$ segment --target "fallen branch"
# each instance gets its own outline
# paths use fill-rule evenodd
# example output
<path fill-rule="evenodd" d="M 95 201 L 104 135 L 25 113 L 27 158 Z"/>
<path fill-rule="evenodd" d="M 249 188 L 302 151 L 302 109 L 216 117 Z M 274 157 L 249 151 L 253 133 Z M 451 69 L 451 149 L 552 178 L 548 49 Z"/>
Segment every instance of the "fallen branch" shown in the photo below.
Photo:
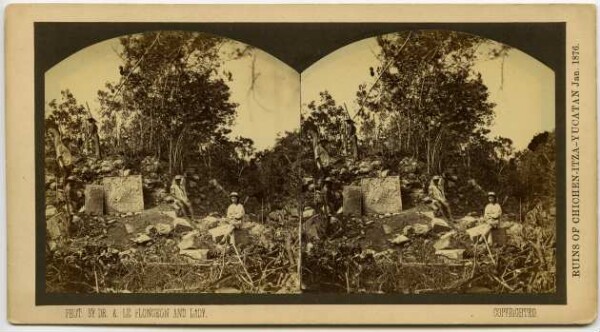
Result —
<path fill-rule="evenodd" d="M 232 245 L 235 251 L 237 257 L 245 273 L 248 278 L 249 282 L 252 287 L 254 287 L 254 284 L 252 278 L 249 273 L 243 261 L 240 256 L 239 252 L 234 242 Z"/>

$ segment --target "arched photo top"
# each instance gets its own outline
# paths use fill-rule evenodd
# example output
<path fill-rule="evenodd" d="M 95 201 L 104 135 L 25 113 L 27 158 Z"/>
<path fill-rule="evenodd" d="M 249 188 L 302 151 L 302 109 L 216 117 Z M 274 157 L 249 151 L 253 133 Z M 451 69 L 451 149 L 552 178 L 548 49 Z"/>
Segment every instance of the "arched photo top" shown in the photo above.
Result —
<path fill-rule="evenodd" d="M 116 37 L 100 42 L 82 49 L 59 62 L 45 73 L 45 113 L 48 118 L 50 109 L 49 104 L 53 99 L 59 101 L 64 98 L 61 92 L 68 90 L 78 103 L 86 106 L 95 119 L 102 117 L 102 111 L 114 106 L 114 102 L 128 105 L 124 109 L 134 109 L 136 101 L 141 101 L 153 94 L 160 94 L 180 83 L 172 73 L 183 70 L 200 76 L 204 75 L 211 81 L 222 82 L 224 86 L 220 94 L 227 94 L 225 100 L 235 106 L 235 115 L 228 118 L 230 135 L 248 137 L 254 141 L 256 148 L 263 149 L 272 146 L 280 133 L 293 130 L 298 127 L 299 75 L 293 68 L 271 55 L 253 46 L 225 37 L 207 33 L 175 30 L 159 30 Z M 165 100 L 172 100 L 181 90 L 172 90 Z M 199 98 L 209 98 L 201 89 L 195 92 Z M 259 124 L 264 127 L 259 132 L 256 128 Z M 126 86 L 132 87 L 123 94 Z M 121 114 L 127 115 L 127 110 Z"/>
<path fill-rule="evenodd" d="M 299 74 L 281 61 L 254 47 L 224 37 L 187 31 L 153 31 L 114 38 L 83 49 L 57 64 L 45 74 L 46 97 L 43 139 L 45 199 L 40 201 L 46 208 L 47 249 L 40 261 L 46 263 L 44 292 L 56 294 L 113 293 L 287 293 L 300 293 L 299 272 L 295 265 L 299 256 L 298 219 L 287 213 L 272 224 L 265 222 L 274 209 L 295 203 L 297 182 L 292 151 L 298 147 L 300 91 Z M 86 276 L 63 267 L 63 256 L 78 252 L 83 246 L 91 255 L 109 252 L 114 254 L 112 261 L 100 274 L 107 277 L 87 288 Z M 213 261 L 239 258 L 242 248 L 247 251 L 269 253 L 244 262 L 244 270 L 238 266 L 217 276 L 211 269 L 197 268 Z M 127 265 L 153 263 L 152 273 L 141 272 L 135 284 L 118 272 Z M 259 271 L 268 258 L 277 272 L 261 277 L 249 271 Z M 174 281 L 171 275 L 173 265 L 187 270 L 184 277 Z M 263 234 L 279 234 L 290 242 L 267 240 Z M 125 251 L 135 252 L 124 261 L 117 253 Z M 242 223 L 246 232 L 243 247 L 238 230 L 242 230 Z M 100 262 L 105 256 L 85 256 Z M 258 227 L 254 238 L 250 230 Z M 80 261 L 69 266 L 84 266 Z"/>
<path fill-rule="evenodd" d="M 381 35 L 361 40 L 341 48 L 318 61 L 301 74 L 303 114 L 309 111 L 307 105 L 313 101 L 319 102 L 322 91 L 327 91 L 338 105 L 345 105 L 352 117 L 363 111 L 369 111 L 368 104 L 378 98 L 377 91 L 383 89 L 396 89 L 395 96 L 405 98 L 420 105 L 417 109 L 425 111 L 434 104 L 428 104 L 427 91 L 436 84 L 431 74 L 438 70 L 451 71 L 466 75 L 473 79 L 480 79 L 486 95 L 485 101 L 493 104 L 493 115 L 490 119 L 489 136 L 501 136 L 511 138 L 517 148 L 526 147 L 533 135 L 540 132 L 553 130 L 555 125 L 555 74 L 549 67 L 518 49 L 483 37 L 456 31 L 438 30 L 411 30 Z M 388 93 L 387 98 L 395 94 Z M 515 123 L 526 124 L 520 126 Z"/>

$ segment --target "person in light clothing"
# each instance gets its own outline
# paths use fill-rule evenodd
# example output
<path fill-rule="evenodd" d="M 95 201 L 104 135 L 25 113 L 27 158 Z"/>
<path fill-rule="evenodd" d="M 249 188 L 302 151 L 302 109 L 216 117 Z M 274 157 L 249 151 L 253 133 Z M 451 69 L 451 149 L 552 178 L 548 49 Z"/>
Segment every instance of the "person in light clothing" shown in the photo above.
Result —
<path fill-rule="evenodd" d="M 239 202 L 239 194 L 236 192 L 232 192 L 230 195 L 231 203 L 227 210 L 227 218 L 232 225 L 238 229 L 241 224 L 242 220 L 245 214 L 244 206 Z"/>
<path fill-rule="evenodd" d="M 485 207 L 484 212 L 484 221 L 494 227 L 499 224 L 499 220 L 502 214 L 502 210 L 500 205 L 497 201 L 496 194 L 493 192 L 488 192 L 488 203 Z"/>
<path fill-rule="evenodd" d="M 176 175 L 173 180 L 170 189 L 171 193 L 175 200 L 174 203 L 174 207 L 178 214 L 191 217 L 193 217 L 193 210 L 192 205 L 188 197 L 185 184 L 185 178 L 181 175 Z"/>
<path fill-rule="evenodd" d="M 446 217 L 448 221 L 453 222 L 452 212 L 448 201 L 443 190 L 440 187 L 440 183 L 441 177 L 436 175 L 432 179 L 428 189 L 430 197 L 433 199 L 436 210 L 440 210 L 445 217 Z"/>

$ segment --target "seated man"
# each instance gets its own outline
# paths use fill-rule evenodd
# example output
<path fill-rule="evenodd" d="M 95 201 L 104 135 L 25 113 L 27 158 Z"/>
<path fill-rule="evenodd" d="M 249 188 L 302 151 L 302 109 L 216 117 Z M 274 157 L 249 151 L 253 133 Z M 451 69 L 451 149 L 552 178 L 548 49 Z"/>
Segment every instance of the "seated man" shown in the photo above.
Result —
<path fill-rule="evenodd" d="M 497 202 L 496 194 L 493 192 L 488 192 L 488 203 L 485 207 L 484 212 L 484 221 L 493 227 L 495 227 L 499 224 L 499 220 L 502 214 L 501 206 Z"/>
<path fill-rule="evenodd" d="M 193 215 L 193 209 L 190 201 L 187 195 L 187 192 L 185 188 L 185 178 L 181 175 L 176 175 L 173 180 L 172 184 L 170 188 L 171 193 L 174 198 L 174 206 L 178 214 L 183 215 L 189 215 L 190 219 Z"/>
<path fill-rule="evenodd" d="M 230 195 L 231 203 L 227 210 L 227 218 L 230 224 L 237 228 L 241 227 L 242 220 L 245 214 L 244 206 L 239 202 L 239 194 L 236 192 L 232 192 Z"/>
<path fill-rule="evenodd" d="M 487 233 L 486 238 L 489 245 L 495 245 L 494 240 L 492 233 L 495 232 L 500 232 L 501 230 L 497 229 L 499 224 L 500 218 L 502 214 L 502 210 L 500 206 L 497 202 L 496 194 L 493 192 L 488 192 L 488 204 L 485 206 L 483 219 L 484 223 L 490 226 L 489 232 Z"/>

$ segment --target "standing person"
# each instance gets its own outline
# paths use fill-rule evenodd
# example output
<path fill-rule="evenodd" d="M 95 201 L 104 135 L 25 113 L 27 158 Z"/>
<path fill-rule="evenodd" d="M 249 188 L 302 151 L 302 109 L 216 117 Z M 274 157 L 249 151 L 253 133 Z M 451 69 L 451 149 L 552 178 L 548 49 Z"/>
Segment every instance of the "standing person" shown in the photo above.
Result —
<path fill-rule="evenodd" d="M 331 158 L 329 154 L 324 147 L 325 142 L 326 144 L 326 139 L 319 139 L 317 132 L 311 130 L 308 134 L 312 141 L 314 158 L 316 163 L 317 169 L 320 173 L 320 175 L 326 175 L 329 167 L 331 163 Z"/>
<path fill-rule="evenodd" d="M 67 147 L 63 142 L 60 133 L 57 128 L 51 127 L 47 130 L 53 137 L 57 163 L 60 172 L 61 182 L 63 186 L 66 184 L 66 180 L 70 175 L 71 171 L 73 168 L 73 157 L 70 151 Z"/>
<path fill-rule="evenodd" d="M 332 177 L 328 177 L 324 179 L 321 191 L 323 207 L 323 211 L 326 216 L 331 216 L 335 211 L 333 206 L 332 187 Z"/>
<path fill-rule="evenodd" d="M 358 159 L 358 150 L 357 143 L 356 128 L 353 120 L 348 116 L 345 121 L 345 132 L 344 149 L 345 154 L 350 155 L 354 160 Z"/>
<path fill-rule="evenodd" d="M 499 220 L 502 214 L 502 210 L 500 205 L 497 201 L 496 193 L 492 192 L 488 192 L 488 203 L 485 207 L 484 212 L 484 221 L 490 225 L 490 226 L 495 227 L 499 224 Z"/>
<path fill-rule="evenodd" d="M 232 192 L 230 195 L 231 204 L 229 206 L 227 210 L 227 219 L 229 219 L 229 223 L 235 227 L 235 228 L 239 228 L 241 226 L 242 220 L 245 215 L 245 211 L 243 205 L 239 201 L 239 194 L 236 192 Z"/>
<path fill-rule="evenodd" d="M 175 199 L 174 205 L 180 214 L 185 215 L 189 215 L 190 218 L 193 217 L 193 209 L 190 200 L 189 200 L 185 186 L 185 178 L 181 175 L 176 175 L 173 180 L 170 189 L 171 193 Z"/>
<path fill-rule="evenodd" d="M 96 124 L 96 120 L 90 116 L 88 120 L 86 136 L 86 143 L 85 145 L 88 152 L 93 152 L 94 156 L 99 159 L 101 158 L 100 142 L 99 139 L 98 128 Z"/>
<path fill-rule="evenodd" d="M 440 209 L 443 214 L 449 221 L 453 221 L 452 215 L 449 203 L 446 198 L 444 191 L 440 187 L 440 183 L 441 177 L 437 175 L 432 178 L 429 187 L 429 194 L 436 204 Z"/>

